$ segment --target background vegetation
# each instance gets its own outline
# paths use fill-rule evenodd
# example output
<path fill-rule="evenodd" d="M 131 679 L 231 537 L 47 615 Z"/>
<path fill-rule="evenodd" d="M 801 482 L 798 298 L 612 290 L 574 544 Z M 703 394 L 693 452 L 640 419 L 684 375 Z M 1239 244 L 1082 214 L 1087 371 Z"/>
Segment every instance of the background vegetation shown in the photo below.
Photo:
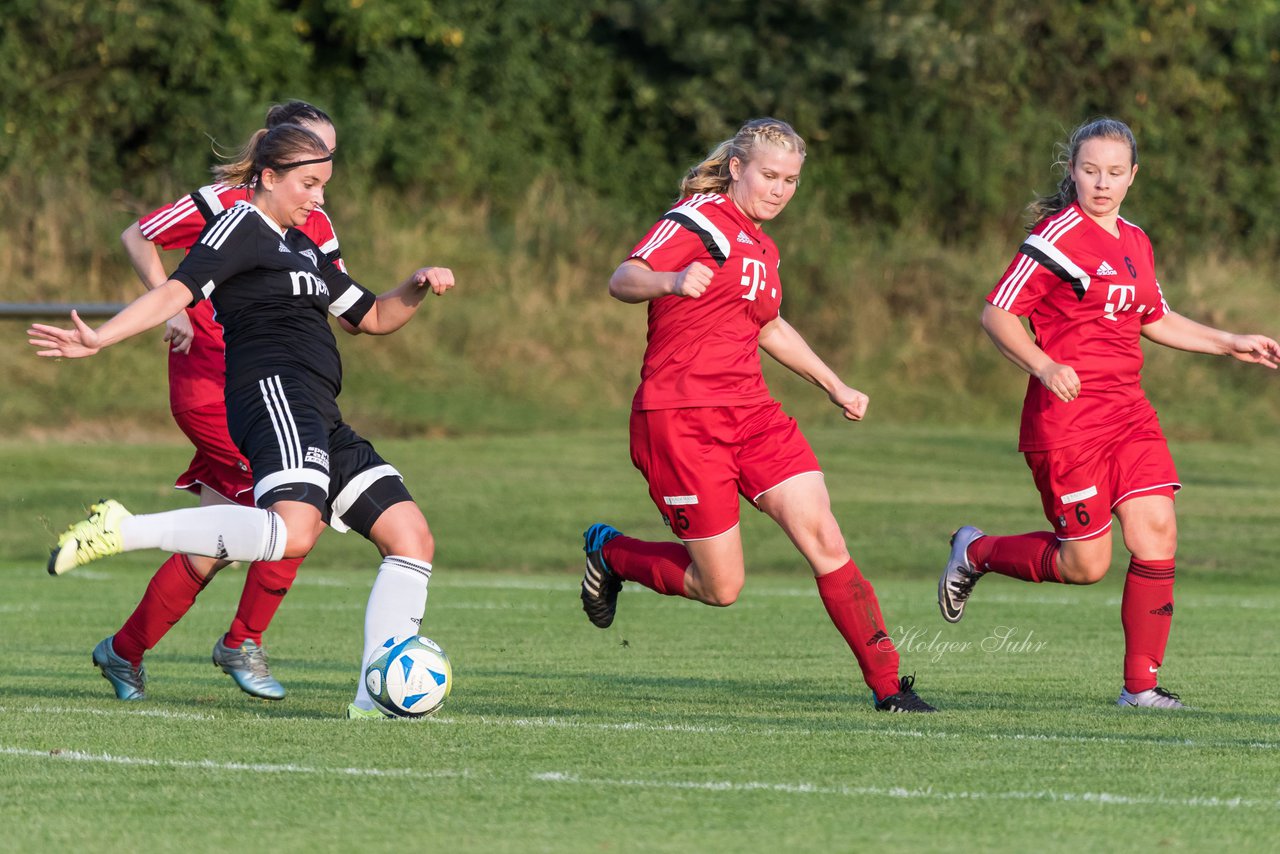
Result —
<path fill-rule="evenodd" d="M 775 114 L 791 120 L 811 144 L 803 188 L 773 232 L 786 255 L 787 315 L 834 365 L 873 397 L 874 416 L 894 420 L 1014 422 L 1024 379 L 996 356 L 975 325 L 981 300 L 1017 245 L 1025 203 L 1054 184 L 1054 144 L 1078 121 L 1104 112 L 1128 120 L 1140 138 L 1142 171 L 1124 213 L 1153 235 L 1168 297 L 1178 310 L 1209 322 L 1276 332 L 1271 268 L 1280 227 L 1280 165 L 1272 155 L 1280 99 L 1280 2 L 1017 2 L 729 0 L 706 6 L 673 1 L 298 0 L 11 1 L 0 43 L 0 285 L 7 300 L 129 299 L 138 291 L 116 239 L 133 217 L 205 181 L 216 151 L 234 149 L 258 124 L 267 104 L 295 96 L 318 102 L 336 117 L 342 138 L 329 204 L 356 277 L 379 289 L 425 259 L 455 267 L 462 287 L 393 340 L 349 342 L 346 406 L 360 424 L 405 434 L 617 423 L 631 391 L 643 342 L 644 310 L 610 303 L 602 286 L 616 262 L 671 199 L 681 172 L 750 115 Z M 161 345 L 132 344 L 91 363 L 46 366 L 25 355 L 18 324 L 5 324 L 0 420 L 30 432 L 67 427 L 67 395 L 76 394 L 75 428 L 108 421 L 113 429 L 166 425 Z M 1223 361 L 1153 352 L 1147 385 L 1175 433 L 1243 438 L 1267 435 L 1280 412 L 1274 375 Z M 774 376 L 792 410 L 820 412 L 824 401 Z"/>

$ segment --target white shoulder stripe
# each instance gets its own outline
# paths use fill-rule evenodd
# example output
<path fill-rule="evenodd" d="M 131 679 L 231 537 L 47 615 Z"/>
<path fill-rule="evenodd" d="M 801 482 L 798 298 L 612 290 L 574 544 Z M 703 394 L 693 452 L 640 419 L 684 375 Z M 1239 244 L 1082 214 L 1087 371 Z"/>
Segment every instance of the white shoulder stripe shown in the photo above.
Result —
<path fill-rule="evenodd" d="M 670 238 L 678 230 L 679 225 L 669 220 L 663 220 L 654 232 L 649 241 L 636 252 L 633 257 L 646 258 Z"/>
<path fill-rule="evenodd" d="M 216 189 L 218 185 L 202 187 L 198 192 L 208 205 L 215 215 L 224 211 L 225 207 L 220 199 Z"/>
<path fill-rule="evenodd" d="M 145 226 L 140 226 L 140 230 L 146 239 L 151 240 L 160 235 L 175 223 L 180 221 L 190 215 L 196 208 L 194 201 L 188 196 L 175 203 L 163 214 L 148 221 Z"/>
<path fill-rule="evenodd" d="M 1049 242 L 1054 243 L 1064 234 L 1082 222 L 1082 216 L 1074 209 L 1068 209 L 1061 217 L 1046 228 L 1041 236 Z"/>
<path fill-rule="evenodd" d="M 1064 235 L 1083 221 L 1081 215 L 1073 208 L 1068 208 L 1058 215 L 1041 234 L 1029 236 L 1024 242 L 1024 246 L 1030 245 L 1047 256 L 1080 282 L 1086 290 L 1091 278 L 1054 245 Z M 993 304 L 1008 311 L 1014 305 L 1021 290 L 1039 264 L 1034 258 L 1024 254 L 1012 273 L 1001 283 Z"/>
<path fill-rule="evenodd" d="M 702 205 L 685 204 L 672 210 L 670 214 L 680 214 L 687 217 L 710 235 L 726 260 L 731 255 L 732 245 L 720 230 L 697 208 Z"/>
<path fill-rule="evenodd" d="M 1000 308 L 1008 310 L 1014 302 L 1023 285 L 1030 276 L 1037 264 L 1035 260 L 1025 255 L 1020 255 L 1018 261 L 1013 270 L 999 285 L 993 304 Z"/>
<path fill-rule="evenodd" d="M 339 243 L 337 237 L 335 236 L 319 247 L 322 253 L 326 255 L 330 254 L 339 248 Z"/>
<path fill-rule="evenodd" d="M 1055 262 L 1074 278 L 1087 288 L 1091 277 L 1052 243 L 1037 235 L 1030 235 L 1024 243 L 1039 250 Z"/>
<path fill-rule="evenodd" d="M 201 242 L 213 249 L 219 250 L 227 238 L 254 208 L 250 205 L 242 205 L 238 204 L 222 215 L 216 223 L 205 235 Z"/>

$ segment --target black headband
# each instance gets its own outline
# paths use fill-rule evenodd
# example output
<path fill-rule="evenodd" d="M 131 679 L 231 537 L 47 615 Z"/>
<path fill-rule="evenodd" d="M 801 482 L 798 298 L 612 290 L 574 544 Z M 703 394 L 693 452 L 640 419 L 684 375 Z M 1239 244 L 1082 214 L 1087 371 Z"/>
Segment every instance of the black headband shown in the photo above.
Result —
<path fill-rule="evenodd" d="M 316 164 L 331 161 L 333 158 L 332 154 L 325 155 L 327 156 L 312 159 L 297 161 L 281 164 L 272 168 L 278 171 L 282 171 L 297 167 Z"/>

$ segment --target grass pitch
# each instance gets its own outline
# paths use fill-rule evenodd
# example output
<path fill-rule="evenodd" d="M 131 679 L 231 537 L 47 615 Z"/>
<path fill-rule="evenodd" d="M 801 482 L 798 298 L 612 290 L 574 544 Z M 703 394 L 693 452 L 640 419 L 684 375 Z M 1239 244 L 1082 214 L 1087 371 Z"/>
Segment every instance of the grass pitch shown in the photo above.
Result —
<path fill-rule="evenodd" d="M 1183 477 L 1177 615 L 1162 680 L 1197 708 L 1181 714 L 1119 710 L 1121 556 L 1104 582 L 1087 589 L 984 579 L 960 625 L 943 623 L 933 599 L 950 529 L 965 522 L 1003 533 L 1043 528 L 1030 479 L 1006 435 L 858 427 L 811 429 L 855 557 L 877 587 L 889 628 L 922 695 L 944 711 L 931 717 L 874 714 L 849 652 L 829 623 L 801 560 L 765 518 L 744 509 L 750 578 L 739 603 L 721 611 L 627 586 L 612 630 L 591 628 L 576 601 L 581 528 L 603 518 L 640 537 L 663 535 L 618 435 L 584 435 L 378 443 L 424 506 L 441 545 L 423 632 L 443 643 L 455 663 L 455 693 L 435 718 L 417 722 L 348 722 L 338 717 L 353 693 L 364 603 L 377 561 L 371 545 L 328 533 L 304 567 L 268 638 L 275 672 L 291 693 L 280 704 L 251 700 L 209 662 L 209 650 L 233 613 L 244 572 L 233 566 L 202 594 L 194 610 L 149 656 L 149 700 L 120 704 L 90 664 L 89 653 L 131 610 L 162 554 L 121 555 L 54 580 L 42 572 L 50 535 L 101 494 L 117 494 L 138 512 L 188 504 L 163 488 L 186 461 L 181 445 L 90 447 L 0 445 L 0 469 L 10 487 L 1 501 L 0 814 L 10 850 L 344 850 L 405 847 L 431 851 L 841 851 L 878 848 L 1056 850 L 1152 846 L 1269 850 L 1280 815 L 1277 595 L 1269 572 L 1280 547 L 1274 491 L 1280 464 L 1273 448 L 1180 443 L 1174 449 Z"/>

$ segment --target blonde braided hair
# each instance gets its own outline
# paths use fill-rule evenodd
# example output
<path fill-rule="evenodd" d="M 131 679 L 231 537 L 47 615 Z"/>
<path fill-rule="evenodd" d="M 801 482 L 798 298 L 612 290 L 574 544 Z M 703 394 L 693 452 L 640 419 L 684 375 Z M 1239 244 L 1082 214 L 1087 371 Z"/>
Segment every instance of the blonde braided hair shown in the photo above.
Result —
<path fill-rule="evenodd" d="M 732 181 L 729 166 L 730 161 L 736 157 L 743 164 L 749 163 L 759 147 L 768 145 L 805 156 L 806 152 L 805 142 L 789 124 L 780 120 L 766 117 L 751 120 L 744 124 L 733 137 L 717 145 L 705 159 L 690 169 L 680 184 L 681 197 L 702 193 L 722 193 L 727 191 Z"/>

